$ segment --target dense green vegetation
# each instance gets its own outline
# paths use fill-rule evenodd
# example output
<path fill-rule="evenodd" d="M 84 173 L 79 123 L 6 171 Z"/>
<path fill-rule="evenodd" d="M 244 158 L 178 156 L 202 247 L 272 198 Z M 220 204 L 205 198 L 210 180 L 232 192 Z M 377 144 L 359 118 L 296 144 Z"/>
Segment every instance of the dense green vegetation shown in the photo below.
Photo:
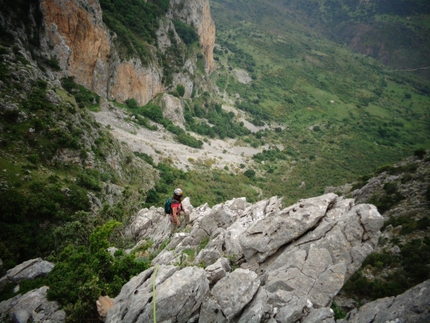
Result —
<path fill-rule="evenodd" d="M 304 1 L 294 0 L 254 1 L 251 6 L 247 2 L 228 0 L 216 0 L 211 3 L 218 27 L 227 25 L 234 21 L 248 21 L 263 27 L 273 35 L 279 35 L 286 31 L 291 34 L 299 30 L 309 35 L 316 31 L 320 35 L 341 44 L 347 44 L 358 52 L 368 54 L 398 69 L 411 70 L 415 73 L 430 78 L 429 69 L 424 69 L 430 65 L 430 60 L 427 54 L 429 47 L 429 21 L 430 7 L 427 1 L 418 0 L 414 1 L 399 0 L 393 1 L 374 1 L 340 0 L 321 1 L 317 0 Z M 296 46 L 288 46 L 290 51 Z"/>
<path fill-rule="evenodd" d="M 193 43 L 198 41 L 198 35 L 194 28 L 179 20 L 173 20 L 173 21 L 175 28 L 176 31 L 185 44 L 190 45 Z"/>
<path fill-rule="evenodd" d="M 110 221 L 95 228 L 89 236 L 87 243 L 80 246 L 68 245 L 55 259 L 56 265 L 45 281 L 50 287 L 47 299 L 59 301 L 64 307 L 68 315 L 68 322 L 87 322 L 93 319 L 97 319 L 94 309 L 94 300 L 101 295 L 117 295 L 125 283 L 133 277 L 149 267 L 150 257 L 141 257 L 136 261 L 136 251 L 132 254 L 126 255 L 123 250 L 117 251 L 113 257 L 106 249 L 111 246 L 110 240 L 120 223 L 115 221 Z M 138 251 L 143 253 L 151 244 L 147 244 Z"/>
<path fill-rule="evenodd" d="M 186 122 L 186 127 L 193 132 L 213 138 L 218 137 L 221 139 L 225 139 L 226 137 L 233 138 L 250 134 L 250 132 L 243 124 L 236 121 L 233 112 L 225 112 L 222 108 L 221 104 L 207 102 L 203 103 L 196 100 L 193 105 L 187 107 L 184 114 Z"/>
<path fill-rule="evenodd" d="M 249 121 L 255 125 L 270 125 L 271 131 L 262 131 L 242 137 L 245 142 L 255 147 L 266 145 L 276 149 L 267 149 L 253 158 L 260 163 L 252 166 L 257 173 L 257 185 L 262 188 L 265 196 L 276 195 L 287 196 L 286 203 L 292 203 L 302 196 L 311 196 L 321 193 L 326 186 L 337 186 L 349 182 L 381 165 L 393 163 L 423 147 L 430 147 L 425 107 L 430 103 L 429 93 L 430 85 L 428 80 L 413 75 L 391 70 L 370 57 L 354 53 L 348 48 L 325 39 L 309 25 L 302 24 L 299 17 L 322 10 L 329 16 L 336 19 L 332 6 L 340 6 L 337 1 L 326 2 L 323 8 L 319 2 L 254 2 L 251 7 L 240 1 L 212 1 L 212 11 L 217 27 L 217 41 L 219 45 L 214 54 L 218 64 L 217 72 L 212 77 L 222 91 L 226 92 L 230 98 L 239 96 L 234 105 L 238 109 L 246 112 Z M 234 72 L 237 68 L 247 71 L 252 80 L 248 83 L 240 82 Z M 271 164 L 266 163 L 270 154 Z M 294 12 L 292 8 L 301 9 Z"/>
<path fill-rule="evenodd" d="M 156 167 L 159 171 L 160 179 L 157 183 L 154 189 L 149 190 L 146 195 L 145 206 L 162 206 L 166 198 L 172 196 L 172 188 L 176 187 L 180 187 L 185 191 L 185 196 L 189 196 L 193 205 L 202 205 L 206 203 L 212 206 L 219 203 L 222 203 L 231 198 L 231 192 L 235 191 L 240 196 L 247 196 L 247 200 L 255 203 L 258 199 L 258 194 L 253 188 L 249 186 L 250 180 L 242 174 L 236 175 L 229 173 L 224 170 L 211 170 L 209 161 L 201 164 L 196 164 L 198 170 L 185 172 L 163 163 L 159 163 Z M 148 160 L 148 156 L 141 154 L 137 154 L 140 158 Z"/>
<path fill-rule="evenodd" d="M 80 108 L 87 108 L 93 111 L 98 111 L 99 109 L 100 99 L 99 95 L 95 94 L 96 93 L 90 91 L 82 85 L 75 83 L 73 77 L 68 77 L 61 80 L 63 88 L 72 95 L 73 95 L 77 103 Z"/>
<path fill-rule="evenodd" d="M 104 21 L 109 27 L 113 31 L 118 35 L 117 39 L 126 57 L 138 55 L 144 63 L 149 61 L 150 55 L 149 51 L 146 47 L 146 43 L 153 44 L 156 42 L 156 31 L 159 25 L 159 19 L 166 13 L 169 4 L 169 0 L 142 1 L 130 0 L 101 0 L 100 4 L 102 8 Z"/>
<path fill-rule="evenodd" d="M 56 266 L 49 276 L 20 284 L 20 294 L 45 285 L 50 285 L 48 298 L 59 301 L 67 313 L 69 322 L 88 322 L 97 319 L 94 309 L 95 300 L 102 294 L 115 295 L 130 278 L 148 267 L 150 256 L 125 255 L 121 250 L 113 257 L 105 248 L 115 241 L 114 245 L 121 248 L 133 246 L 133 242 L 124 240 L 116 228 L 127 221 L 130 215 L 137 211 L 141 197 L 138 189 L 146 178 L 132 164 L 132 156 L 123 156 L 124 162 L 133 174 L 127 178 L 126 171 L 120 178 L 115 170 L 106 160 L 109 154 L 121 154 L 119 146 L 106 131 L 101 129 L 88 114 L 87 108 L 98 109 L 98 96 L 68 78 L 61 81 L 64 88 L 51 88 L 47 82 L 39 79 L 29 83 L 31 90 L 9 109 L 3 110 L 0 116 L 0 146 L 1 150 L 0 167 L 0 244 L 1 274 L 26 260 L 42 257 L 54 262 Z M 99 211 L 94 213 L 89 196 L 103 201 L 104 187 L 113 183 L 125 188 L 120 197 L 113 203 L 103 203 Z M 4 300 L 16 296 L 11 283 L 0 292 L 0 299 Z M 58 158 L 65 150 L 78 157 L 79 162 Z M 9 78 L 7 91 L 21 89 L 22 84 Z M 51 97 L 57 98 L 60 103 L 53 104 Z M 3 53 L 10 53 L 6 47 Z"/>
<path fill-rule="evenodd" d="M 363 181 L 371 177 L 386 176 L 387 180 L 381 189 L 377 189 L 365 202 L 374 204 L 386 219 L 382 230 L 383 234 L 379 240 L 378 250 L 369 255 L 360 268 L 345 284 L 342 293 L 361 303 L 384 297 L 399 295 L 414 286 L 430 278 L 430 271 L 428 262 L 430 250 L 430 219 L 429 215 L 430 195 L 425 191 L 420 191 L 419 187 L 427 187 L 430 179 L 427 169 L 424 165 L 430 161 L 430 156 L 420 148 L 414 152 L 417 159 L 395 167 L 388 165 L 381 166 L 371 175 L 363 177 Z M 410 187 L 414 187 L 414 196 L 422 195 L 424 199 L 419 198 L 420 204 L 410 203 L 410 196 L 406 203 L 402 200 L 408 198 L 399 193 L 407 191 Z M 357 187 L 364 186 L 364 182 L 358 182 Z M 419 165 L 416 160 L 420 160 Z"/>
<path fill-rule="evenodd" d="M 423 239 L 415 239 L 400 245 L 401 251 L 397 256 L 389 253 L 372 253 L 364 262 L 362 268 L 351 277 L 344 286 L 344 290 L 352 296 L 358 298 L 373 300 L 380 298 L 399 295 L 414 286 L 430 278 L 430 270 L 427 262 L 430 256 L 430 239 L 426 237 Z M 382 279 L 381 278 L 371 279 L 362 272 L 367 269 L 371 269 L 376 274 L 381 271 L 389 269 L 394 266 L 395 270 L 388 270 L 388 274 Z"/>

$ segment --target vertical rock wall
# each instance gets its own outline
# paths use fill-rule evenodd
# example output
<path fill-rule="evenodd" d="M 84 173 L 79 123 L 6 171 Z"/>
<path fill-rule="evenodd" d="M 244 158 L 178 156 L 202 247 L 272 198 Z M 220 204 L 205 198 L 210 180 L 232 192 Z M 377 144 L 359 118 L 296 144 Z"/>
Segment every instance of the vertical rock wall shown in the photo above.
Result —
<path fill-rule="evenodd" d="M 213 57 L 213 52 L 215 41 L 216 30 L 215 25 L 210 13 L 210 6 L 208 0 L 170 0 L 170 8 L 168 14 L 169 18 L 178 19 L 187 23 L 195 27 L 199 36 L 200 43 L 206 60 L 206 73 L 211 74 L 215 69 L 215 65 Z"/>
<path fill-rule="evenodd" d="M 158 94 L 165 91 L 162 81 L 162 69 L 157 63 L 155 55 L 156 48 L 151 49 L 154 55 L 148 66 L 144 66 L 139 59 L 122 60 L 117 52 L 113 43 L 116 35 L 107 29 L 102 20 L 102 12 L 99 2 L 95 0 L 41 0 L 41 10 L 44 16 L 44 27 L 45 33 L 42 39 L 42 49 L 48 57 L 57 59 L 61 68 L 60 76 L 73 76 L 76 82 L 83 85 L 104 97 L 121 101 L 131 98 L 135 99 L 140 105 L 144 105 Z M 210 14 L 209 4 L 207 0 L 185 1 L 179 16 L 170 9 L 170 15 L 194 25 L 197 29 L 207 64 L 206 69 L 208 73 L 214 70 L 213 51 L 215 36 L 215 26 Z M 172 1 L 172 9 L 177 1 Z"/>

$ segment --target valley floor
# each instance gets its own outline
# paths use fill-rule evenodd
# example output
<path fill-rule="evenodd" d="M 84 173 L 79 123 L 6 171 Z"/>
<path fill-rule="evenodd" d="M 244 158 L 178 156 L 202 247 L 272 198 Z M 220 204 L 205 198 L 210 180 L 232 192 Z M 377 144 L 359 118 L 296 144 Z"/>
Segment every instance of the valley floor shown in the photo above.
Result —
<path fill-rule="evenodd" d="M 106 101 L 101 104 L 101 111 L 94 113 L 97 122 L 109 128 L 113 136 L 121 142 L 128 144 L 133 151 L 148 154 L 157 163 L 164 160 L 171 160 L 174 167 L 184 170 L 192 170 L 203 164 L 209 166 L 221 169 L 227 166 L 230 170 L 239 169 L 240 165 L 249 163 L 253 155 L 262 151 L 263 147 L 256 148 L 239 146 L 236 139 L 219 140 L 198 138 L 204 142 L 202 149 L 195 149 L 175 142 L 173 134 L 163 129 L 156 131 L 152 131 L 127 120 L 131 117 L 123 110 L 114 107 Z M 193 133 L 193 136 L 198 137 L 199 136 Z"/>

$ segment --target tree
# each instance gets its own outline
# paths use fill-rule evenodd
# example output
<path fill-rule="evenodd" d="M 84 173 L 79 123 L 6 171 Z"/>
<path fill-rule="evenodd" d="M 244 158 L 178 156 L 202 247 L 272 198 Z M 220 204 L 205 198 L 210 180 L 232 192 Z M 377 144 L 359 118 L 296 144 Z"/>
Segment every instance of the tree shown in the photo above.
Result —
<path fill-rule="evenodd" d="M 250 179 L 251 179 L 255 177 L 256 173 L 254 170 L 250 169 L 249 169 L 245 171 L 244 174 L 246 176 Z"/>

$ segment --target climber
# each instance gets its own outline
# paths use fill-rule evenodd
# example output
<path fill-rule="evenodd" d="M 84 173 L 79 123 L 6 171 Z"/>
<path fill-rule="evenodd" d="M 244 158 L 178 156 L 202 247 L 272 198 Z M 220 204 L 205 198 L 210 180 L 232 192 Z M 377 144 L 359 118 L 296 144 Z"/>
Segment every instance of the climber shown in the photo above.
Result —
<path fill-rule="evenodd" d="M 182 189 L 178 188 L 174 189 L 174 194 L 172 198 L 170 198 L 170 206 L 171 212 L 170 211 L 171 233 L 172 235 L 176 228 L 180 226 L 181 224 L 179 220 L 180 213 L 183 212 L 184 214 L 185 225 L 186 227 L 189 223 L 189 215 L 182 205 L 182 199 L 183 193 Z"/>

